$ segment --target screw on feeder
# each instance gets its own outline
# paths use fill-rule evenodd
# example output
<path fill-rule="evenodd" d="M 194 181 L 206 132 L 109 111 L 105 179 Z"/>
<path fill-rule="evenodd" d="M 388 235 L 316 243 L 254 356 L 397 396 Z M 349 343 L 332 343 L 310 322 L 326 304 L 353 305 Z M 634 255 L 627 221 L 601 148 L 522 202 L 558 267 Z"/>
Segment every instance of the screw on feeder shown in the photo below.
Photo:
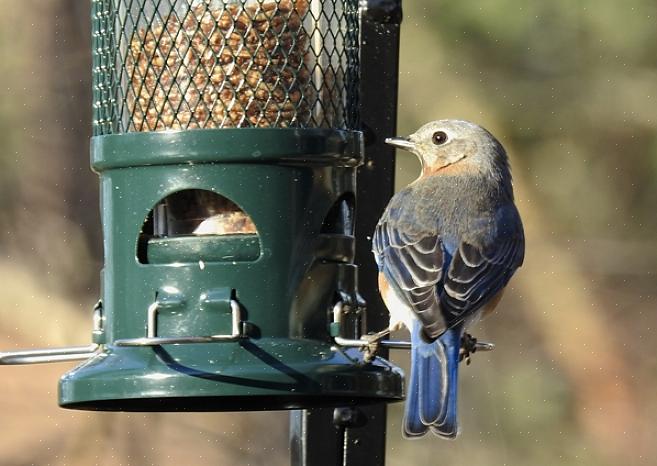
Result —
<path fill-rule="evenodd" d="M 362 427 L 367 424 L 367 418 L 359 408 L 355 407 L 340 407 L 333 410 L 333 422 L 335 426 L 342 429 L 347 428 Z"/>

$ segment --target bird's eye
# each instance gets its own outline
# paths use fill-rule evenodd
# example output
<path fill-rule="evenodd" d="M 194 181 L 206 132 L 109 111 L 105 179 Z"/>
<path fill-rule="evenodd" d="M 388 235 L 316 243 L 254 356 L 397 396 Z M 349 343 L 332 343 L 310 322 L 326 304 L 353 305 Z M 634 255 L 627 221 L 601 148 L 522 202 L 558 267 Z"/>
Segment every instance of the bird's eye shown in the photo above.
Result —
<path fill-rule="evenodd" d="M 447 140 L 447 134 L 442 131 L 438 131 L 432 134 L 432 141 L 435 145 L 439 145 L 444 144 Z"/>

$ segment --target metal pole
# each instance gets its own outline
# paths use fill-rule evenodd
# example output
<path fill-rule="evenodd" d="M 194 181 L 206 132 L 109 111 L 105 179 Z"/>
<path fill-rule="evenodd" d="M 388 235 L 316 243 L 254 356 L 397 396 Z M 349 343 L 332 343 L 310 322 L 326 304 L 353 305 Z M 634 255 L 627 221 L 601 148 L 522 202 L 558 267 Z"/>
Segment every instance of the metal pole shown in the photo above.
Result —
<path fill-rule="evenodd" d="M 360 114 L 365 135 L 365 163 L 358 173 L 356 228 L 356 263 L 359 268 L 359 290 L 367 302 L 367 315 L 368 331 L 378 331 L 388 326 L 388 313 L 378 294 L 377 279 L 378 271 L 372 257 L 370 239 L 378 219 L 393 193 L 394 185 L 394 149 L 384 143 L 384 138 L 396 134 L 398 83 L 399 31 L 402 17 L 401 0 L 361 0 L 361 59 Z M 385 460 L 386 404 L 377 404 L 363 407 L 294 411 L 291 415 L 291 466 L 384 466 Z"/>
<path fill-rule="evenodd" d="M 377 281 L 378 271 L 371 252 L 371 238 L 378 220 L 394 191 L 395 150 L 384 142 L 385 138 L 396 134 L 398 90 L 399 50 L 399 34 L 402 17 L 401 0 L 366 0 L 361 19 L 361 86 L 360 90 L 362 127 L 365 132 L 365 164 L 359 169 L 357 181 L 356 252 L 355 262 L 359 269 L 359 289 L 367 304 L 368 331 L 378 331 L 387 327 L 389 320 L 388 312 L 379 295 Z M 360 412 L 345 430 L 343 466 L 381 466 L 385 465 L 386 404 L 377 404 L 358 408 Z M 383 351 L 382 357 L 387 357 L 387 350 Z"/>

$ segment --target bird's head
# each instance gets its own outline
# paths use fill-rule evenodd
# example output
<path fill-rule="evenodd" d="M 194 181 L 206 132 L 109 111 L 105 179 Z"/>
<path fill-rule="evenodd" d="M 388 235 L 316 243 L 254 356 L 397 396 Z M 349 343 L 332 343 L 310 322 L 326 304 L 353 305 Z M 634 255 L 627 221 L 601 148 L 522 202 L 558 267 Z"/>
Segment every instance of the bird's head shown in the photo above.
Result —
<path fill-rule="evenodd" d="M 407 150 L 415 154 L 421 161 L 423 175 L 435 174 L 443 170 L 455 173 L 464 173 L 473 172 L 489 173 L 507 169 L 508 165 L 506 154 L 500 143 L 485 129 L 475 124 L 460 120 L 438 120 L 426 124 L 408 137 L 399 137 L 387 138 L 385 142 L 398 148 Z"/>

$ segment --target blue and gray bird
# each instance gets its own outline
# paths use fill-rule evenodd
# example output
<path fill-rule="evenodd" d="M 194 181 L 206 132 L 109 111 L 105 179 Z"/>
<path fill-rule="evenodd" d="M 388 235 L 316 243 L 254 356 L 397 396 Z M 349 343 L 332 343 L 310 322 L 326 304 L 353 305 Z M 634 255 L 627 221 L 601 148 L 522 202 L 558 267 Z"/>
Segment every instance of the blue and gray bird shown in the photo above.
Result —
<path fill-rule="evenodd" d="M 524 259 L 524 236 L 522 223 L 514 202 L 510 169 L 504 148 L 488 131 L 470 122 L 454 120 L 439 120 L 427 124 L 408 137 L 387 139 L 386 143 L 409 151 L 419 157 L 422 167 L 421 176 L 392 198 L 377 225 L 373 239 L 373 250 L 379 269 L 379 290 L 390 313 L 390 331 L 405 325 L 411 333 L 411 371 L 407 389 L 403 433 L 408 438 L 423 436 L 429 430 L 445 439 L 457 436 L 457 389 L 458 367 L 464 344 L 466 353 L 473 339 L 464 331 L 497 305 L 509 280 Z"/>

